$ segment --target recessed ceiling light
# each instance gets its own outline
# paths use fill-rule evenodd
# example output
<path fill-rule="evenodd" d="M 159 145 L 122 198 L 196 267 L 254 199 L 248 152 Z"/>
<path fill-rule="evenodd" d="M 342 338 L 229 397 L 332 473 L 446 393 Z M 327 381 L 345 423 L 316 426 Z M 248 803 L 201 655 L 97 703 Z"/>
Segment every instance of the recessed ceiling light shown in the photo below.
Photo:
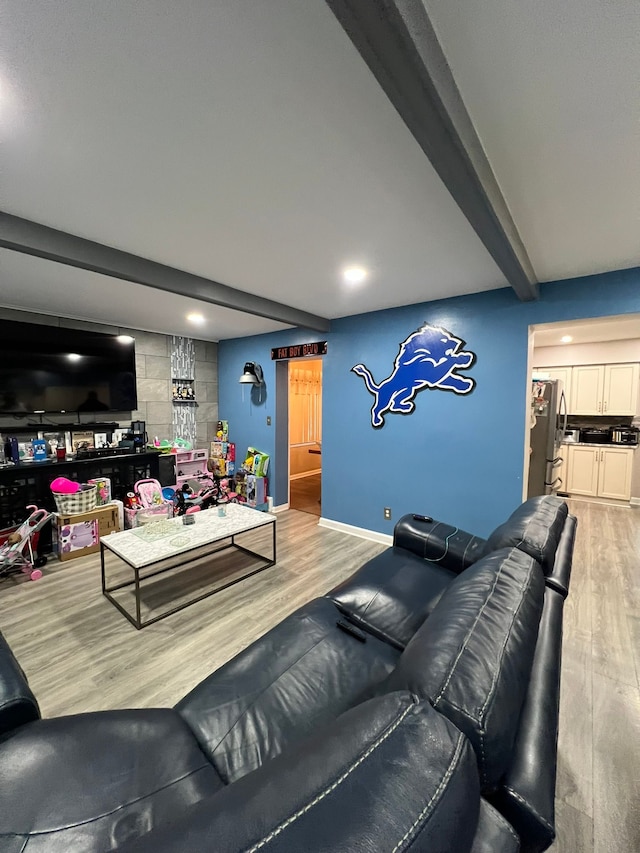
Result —
<path fill-rule="evenodd" d="M 130 344 L 134 342 L 134 338 L 132 336 L 128 335 L 118 335 L 116 340 L 122 344 Z"/>
<path fill-rule="evenodd" d="M 187 314 L 186 319 L 190 322 L 196 324 L 202 324 L 205 322 L 205 318 L 202 314 L 195 312 Z"/>
<path fill-rule="evenodd" d="M 343 274 L 344 278 L 347 282 L 355 284 L 363 282 L 367 276 L 367 271 L 361 267 L 353 266 L 355 267 L 349 267 L 344 269 Z"/>
<path fill-rule="evenodd" d="M 568 343 L 572 342 L 573 338 L 569 335 L 565 335 L 561 338 L 561 342 L 564 343 Z"/>
<path fill-rule="evenodd" d="M 77 361 L 81 359 L 83 357 L 79 354 L 75 353 L 68 353 L 67 358 L 71 361 Z"/>

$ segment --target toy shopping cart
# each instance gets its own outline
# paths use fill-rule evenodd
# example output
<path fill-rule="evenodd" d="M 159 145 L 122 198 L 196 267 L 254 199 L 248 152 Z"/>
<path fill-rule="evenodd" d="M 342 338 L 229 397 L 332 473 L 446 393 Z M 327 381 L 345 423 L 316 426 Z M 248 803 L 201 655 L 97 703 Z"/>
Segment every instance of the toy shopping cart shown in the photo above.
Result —
<path fill-rule="evenodd" d="M 31 580 L 36 580 L 42 577 L 41 567 L 47 563 L 47 557 L 37 554 L 37 539 L 43 527 L 52 517 L 52 513 L 33 505 L 29 505 L 26 509 L 32 511 L 27 519 L 14 531 L 9 534 L 6 540 L 0 547 L 0 578 L 7 577 L 21 572 L 29 574 Z"/>

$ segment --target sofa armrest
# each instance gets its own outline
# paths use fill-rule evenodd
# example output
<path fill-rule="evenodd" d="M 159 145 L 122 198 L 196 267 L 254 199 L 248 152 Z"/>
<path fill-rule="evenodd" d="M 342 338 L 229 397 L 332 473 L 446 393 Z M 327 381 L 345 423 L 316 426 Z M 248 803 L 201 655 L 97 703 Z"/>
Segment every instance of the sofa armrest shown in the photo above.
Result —
<path fill-rule="evenodd" d="M 0 736 L 19 726 L 40 718 L 40 711 L 34 695 L 30 689 L 25 675 L 4 637 L 0 633 Z"/>
<path fill-rule="evenodd" d="M 452 526 L 436 520 L 428 521 L 420 520 L 409 514 L 402 517 L 394 527 L 394 546 L 403 548 L 421 557 L 458 574 L 475 562 L 483 555 L 486 540 Z"/>
<path fill-rule="evenodd" d="M 569 514 L 566 520 L 556 552 L 553 566 L 546 578 L 546 584 L 561 594 L 565 599 L 568 594 L 572 565 L 572 560 L 577 524 L 577 519 Z"/>
<path fill-rule="evenodd" d="M 490 800 L 515 828 L 522 840 L 522 853 L 538 853 L 547 849 L 555 837 L 555 814 L 554 809 L 556 776 L 563 610 L 564 598 L 552 588 L 547 588 L 527 695 L 522 710 L 511 762 L 498 790 Z"/>
<path fill-rule="evenodd" d="M 478 774 L 474 755 L 466 738 L 426 702 L 420 702 L 404 691 L 373 699 L 352 708 L 318 732 L 202 802 L 186 809 L 181 819 L 118 848 L 119 853 L 173 853 L 216 850 L 232 853 L 247 851 L 326 853 L 372 850 L 432 851 L 436 853 L 470 853 L 477 827 L 480 803 Z"/>

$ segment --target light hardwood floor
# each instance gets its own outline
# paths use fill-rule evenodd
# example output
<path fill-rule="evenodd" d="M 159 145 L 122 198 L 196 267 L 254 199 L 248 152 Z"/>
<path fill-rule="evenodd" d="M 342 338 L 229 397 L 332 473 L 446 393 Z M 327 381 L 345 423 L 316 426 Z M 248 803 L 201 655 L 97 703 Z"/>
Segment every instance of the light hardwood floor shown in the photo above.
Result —
<path fill-rule="evenodd" d="M 289 506 L 292 509 L 310 513 L 317 516 L 321 516 L 321 473 L 313 474 L 297 479 L 292 479 L 290 483 Z"/>
<path fill-rule="evenodd" d="M 98 556 L 46 566 L 44 579 L 36 582 L 8 580 L 0 582 L 0 626 L 25 670 L 46 716 L 110 708 L 171 706 L 199 681 L 303 603 L 325 592 L 384 547 L 318 526 L 315 516 L 292 510 L 278 515 L 278 562 L 274 567 L 138 632 L 101 596 Z M 558 837 L 552 853 L 637 853 L 640 849 L 640 570 L 640 511 L 572 500 L 570 509 L 579 519 L 571 592 L 565 606 L 557 798 Z M 146 603 L 150 608 L 171 600 L 176 590 L 169 582 Z"/>
<path fill-rule="evenodd" d="M 558 839 L 552 848 L 553 853 L 638 853 L 640 846 L 640 510 L 573 500 L 568 503 L 579 521 L 570 594 L 565 603 L 557 787 L 556 795 Z"/>

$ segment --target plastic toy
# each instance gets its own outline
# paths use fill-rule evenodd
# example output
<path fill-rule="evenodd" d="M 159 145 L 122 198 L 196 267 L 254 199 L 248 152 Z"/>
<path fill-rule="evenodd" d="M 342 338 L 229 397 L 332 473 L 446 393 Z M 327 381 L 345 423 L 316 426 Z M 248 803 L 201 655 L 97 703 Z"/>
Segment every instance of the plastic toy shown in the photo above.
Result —
<path fill-rule="evenodd" d="M 64 477 L 58 477 L 51 482 L 50 487 L 52 492 L 57 492 L 63 494 L 74 494 L 81 490 L 81 484 Z"/>
<path fill-rule="evenodd" d="M 134 489 L 139 502 L 140 506 L 144 508 L 148 508 L 162 504 L 164 501 L 162 494 L 162 487 L 158 480 L 151 478 L 138 480 L 135 484 Z"/>
<path fill-rule="evenodd" d="M 269 455 L 253 447 L 248 447 L 248 455 L 252 457 L 252 467 L 249 473 L 252 473 L 257 476 L 261 477 L 265 477 L 268 472 L 270 458 Z"/>
<path fill-rule="evenodd" d="M 217 502 L 221 504 L 228 503 L 238 503 L 239 501 L 238 496 L 235 491 L 232 491 L 229 479 L 225 478 L 220 480 L 220 494 Z"/>
<path fill-rule="evenodd" d="M 51 513 L 34 505 L 28 505 L 26 509 L 31 511 L 30 515 L 14 532 L 10 534 L 5 544 L 0 547 L 0 577 L 5 577 L 22 572 L 29 574 L 31 580 L 36 580 L 42 577 L 41 567 L 46 564 L 47 558 L 41 555 L 34 558 L 34 538 L 52 517 Z M 28 549 L 28 556 L 24 552 Z"/>
<path fill-rule="evenodd" d="M 216 482 L 207 485 L 195 493 L 189 484 L 185 483 L 175 491 L 175 504 L 174 515 L 179 516 L 190 514 L 215 506 L 218 502 L 219 492 Z"/>
<path fill-rule="evenodd" d="M 33 453 L 33 457 L 34 461 L 38 462 L 43 461 L 47 461 L 46 442 L 44 439 L 33 439 L 32 442 Z"/>
<path fill-rule="evenodd" d="M 84 522 L 71 526 L 66 526 L 59 532 L 62 540 L 69 540 L 71 541 L 63 546 L 63 549 L 66 553 L 72 549 L 83 549 L 96 544 L 97 536 L 94 522 Z"/>
<path fill-rule="evenodd" d="M 139 499 L 137 495 L 133 492 L 127 492 L 123 501 L 125 508 L 130 509 L 137 509 L 141 508 L 141 504 Z"/>
<path fill-rule="evenodd" d="M 87 484 L 91 485 L 92 484 L 96 486 L 97 492 L 97 505 L 100 506 L 107 504 L 111 501 L 111 482 L 110 478 L 102 477 L 97 478 L 92 478 L 87 480 Z"/>

